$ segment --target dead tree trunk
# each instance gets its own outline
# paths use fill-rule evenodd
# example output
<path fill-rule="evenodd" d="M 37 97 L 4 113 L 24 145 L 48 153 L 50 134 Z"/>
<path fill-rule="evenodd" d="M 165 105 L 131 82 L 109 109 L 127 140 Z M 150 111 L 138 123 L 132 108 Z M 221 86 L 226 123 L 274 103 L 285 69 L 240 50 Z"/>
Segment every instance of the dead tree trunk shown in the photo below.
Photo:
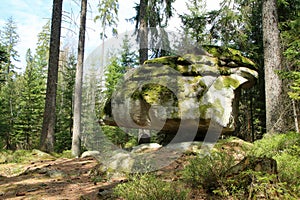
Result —
<path fill-rule="evenodd" d="M 76 70 L 75 84 L 74 105 L 74 122 L 73 127 L 72 148 L 72 155 L 78 157 L 79 157 L 80 153 L 81 143 L 81 117 L 82 95 L 82 86 L 83 72 L 84 54 L 85 38 L 86 22 L 87 4 L 87 0 L 82 0 L 81 3 L 81 7 L 80 28 L 79 34 L 78 51 L 78 56 Z"/>

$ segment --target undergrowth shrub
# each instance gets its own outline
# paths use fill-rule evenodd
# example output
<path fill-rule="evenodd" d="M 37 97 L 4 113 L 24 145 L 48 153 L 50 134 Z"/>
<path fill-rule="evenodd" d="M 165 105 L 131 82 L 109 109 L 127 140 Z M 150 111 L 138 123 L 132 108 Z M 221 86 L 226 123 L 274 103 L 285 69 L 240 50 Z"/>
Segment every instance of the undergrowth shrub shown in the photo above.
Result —
<path fill-rule="evenodd" d="M 114 190 L 114 196 L 123 198 L 127 200 L 182 200 L 188 199 L 189 190 L 185 188 L 182 184 L 175 182 L 169 182 L 163 181 L 159 179 L 153 175 L 147 174 L 142 175 L 137 175 L 133 176 L 129 182 L 123 184 L 119 184 Z"/>
<path fill-rule="evenodd" d="M 188 164 L 183 171 L 183 179 L 185 182 L 193 187 L 201 187 L 211 192 L 216 189 L 221 185 L 224 180 L 224 176 L 228 169 L 234 165 L 234 158 L 230 155 L 224 152 L 212 152 L 211 154 L 203 156 L 198 156 L 190 160 L 189 166 Z"/>
<path fill-rule="evenodd" d="M 279 174 L 278 175 L 280 180 L 287 183 L 292 191 L 295 192 L 300 198 L 300 161 L 299 156 L 292 155 L 288 153 L 284 152 L 282 154 L 274 156 L 274 159 L 277 161 L 278 165 L 278 170 Z"/>
<path fill-rule="evenodd" d="M 262 157 L 260 156 L 272 157 L 276 155 L 280 154 L 285 151 L 291 153 L 300 155 L 300 140 L 299 133 L 291 132 L 290 133 L 282 134 L 276 134 L 270 135 L 268 134 L 263 137 L 263 139 L 255 141 L 253 149 L 250 152 L 250 154 L 255 156 Z"/>
<path fill-rule="evenodd" d="M 224 198 L 243 199 L 272 199 L 293 200 L 297 199 L 296 195 L 289 190 L 286 183 L 279 181 L 276 174 L 271 174 L 265 173 L 258 171 L 248 170 L 242 172 L 235 176 L 224 179 L 223 185 L 212 192 Z"/>
<path fill-rule="evenodd" d="M 70 159 L 75 157 L 73 156 L 71 150 L 65 150 L 60 153 L 52 153 L 51 155 L 55 156 L 57 158 L 66 158 Z"/>
<path fill-rule="evenodd" d="M 190 160 L 190 162 L 183 171 L 183 180 L 188 184 L 195 188 L 202 188 L 211 194 L 215 195 L 214 198 L 231 199 L 297 199 L 297 187 L 299 189 L 299 173 L 300 163 L 297 159 L 298 149 L 294 146 L 298 140 L 293 136 L 288 136 L 288 139 L 280 135 L 273 141 L 267 137 L 267 141 L 263 140 L 256 143 L 254 147 L 259 151 L 251 150 L 252 155 L 255 157 L 267 157 L 264 155 L 272 155 L 268 152 L 276 152 L 273 158 L 277 160 L 278 164 L 278 169 L 281 170 L 280 174 L 270 174 L 265 172 L 257 171 L 250 169 L 234 174 L 230 173 L 230 171 L 234 165 L 234 161 L 233 157 L 225 152 L 216 151 L 208 155 L 202 157 L 198 156 Z M 291 148 L 284 147 L 289 144 Z M 292 154 L 288 154 L 287 152 L 293 152 Z M 290 182 L 291 183 L 294 188 L 291 188 Z M 288 165 L 294 165 L 291 167 Z"/>
<path fill-rule="evenodd" d="M 53 159 L 53 155 L 52 157 L 51 155 L 35 149 L 31 150 L 15 150 L 17 151 L 6 150 L 0 151 L 0 163 L 25 163 L 32 162 L 38 160 L 49 160 Z"/>
<path fill-rule="evenodd" d="M 300 196 L 300 153 L 300 137 L 299 133 L 289 132 L 290 133 L 282 134 L 266 135 L 263 139 L 256 141 L 253 148 L 248 154 L 259 156 L 264 156 L 271 157 L 277 161 L 279 181 L 286 182 L 290 189 L 294 192 L 299 196 Z"/>
<path fill-rule="evenodd" d="M 110 141 L 114 144 L 120 147 L 125 148 L 129 148 L 134 146 L 137 145 L 137 138 L 128 134 L 121 129 L 122 128 L 111 126 L 102 126 L 101 128 L 103 132 Z"/>

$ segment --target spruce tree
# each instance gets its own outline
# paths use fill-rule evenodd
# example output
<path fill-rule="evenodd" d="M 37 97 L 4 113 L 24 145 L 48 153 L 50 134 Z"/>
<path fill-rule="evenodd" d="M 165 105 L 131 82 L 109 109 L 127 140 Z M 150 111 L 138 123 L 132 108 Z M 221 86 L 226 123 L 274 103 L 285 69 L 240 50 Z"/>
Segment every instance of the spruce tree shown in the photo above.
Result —
<path fill-rule="evenodd" d="M 4 64 L 2 78 L 1 78 L 5 83 L 1 88 L 1 92 L 0 96 L 1 100 L 1 112 L 0 116 L 1 120 L 0 129 L 0 134 L 2 138 L 5 142 L 4 146 L 8 149 L 12 149 L 17 148 L 12 140 L 14 132 L 15 119 L 17 115 L 16 103 L 17 97 L 16 86 L 17 86 L 15 82 L 17 77 L 15 62 L 17 62 L 19 56 L 16 47 L 19 41 L 19 36 L 17 32 L 17 26 L 15 22 L 11 16 L 7 21 L 1 32 L 1 42 L 7 54 L 6 56 L 7 60 Z"/>
<path fill-rule="evenodd" d="M 75 76 L 76 64 L 76 57 L 68 48 L 64 48 L 64 50 L 61 56 L 62 63 L 59 68 L 58 86 L 57 93 L 57 101 L 56 112 L 57 117 L 55 129 L 56 136 L 55 139 L 55 151 L 60 152 L 71 149 L 71 145 L 73 128 L 73 105 L 74 97 L 73 99 L 74 91 Z"/>
<path fill-rule="evenodd" d="M 27 63 L 24 75 L 19 78 L 20 90 L 20 94 L 18 102 L 18 115 L 16 119 L 16 129 L 15 138 L 19 148 L 28 149 L 37 148 L 42 125 L 43 108 L 45 95 L 44 96 L 45 86 L 45 81 L 40 71 L 40 67 L 35 63 L 30 49 L 28 49 L 26 56 L 26 61 Z"/>

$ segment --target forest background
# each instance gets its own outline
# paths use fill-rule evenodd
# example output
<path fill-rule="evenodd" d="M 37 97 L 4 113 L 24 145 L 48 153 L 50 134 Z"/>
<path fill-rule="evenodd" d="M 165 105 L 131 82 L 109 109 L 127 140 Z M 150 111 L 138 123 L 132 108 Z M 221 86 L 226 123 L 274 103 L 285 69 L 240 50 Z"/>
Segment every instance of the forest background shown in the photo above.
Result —
<path fill-rule="evenodd" d="M 238 128 L 234 134 L 248 141 L 254 141 L 260 138 L 267 132 L 265 83 L 269 81 L 265 76 L 264 55 L 263 20 L 263 1 L 223 0 L 217 9 L 211 10 L 206 7 L 211 3 L 197 0 L 189 0 L 186 5 L 187 12 L 178 15 L 172 5 L 175 1 L 151 1 L 146 14 L 148 22 L 148 26 L 153 25 L 158 28 L 167 27 L 169 20 L 175 16 L 179 18 L 181 22 L 178 30 L 182 36 L 179 41 L 178 48 L 187 41 L 204 44 L 220 45 L 240 50 L 246 56 L 250 58 L 258 65 L 259 73 L 259 78 L 255 87 L 242 93 L 240 105 Z M 38 39 L 34 49 L 27 48 L 25 59 L 26 63 L 20 63 L 20 58 L 17 46 L 22 39 L 18 32 L 18 25 L 15 21 L 13 16 L 9 17 L 1 28 L 0 103 L 1 112 L 0 117 L 0 149 L 28 149 L 39 148 L 42 129 L 46 92 L 47 69 L 49 60 L 50 20 L 46 22 L 37 36 Z M 281 105 L 277 120 L 272 126 L 279 125 L 275 132 L 299 131 L 297 127 L 299 108 L 299 51 L 300 41 L 299 37 L 300 23 L 299 17 L 300 1 L 278 0 L 275 8 L 278 13 L 278 28 L 280 32 L 280 51 L 282 58 L 280 68 L 273 70 L 282 82 Z M 55 142 L 55 152 L 61 152 L 71 148 L 73 129 L 73 118 L 74 88 L 77 59 L 76 42 L 69 40 L 68 33 L 74 34 L 74 38 L 78 37 L 78 23 L 72 7 L 72 12 L 67 11 L 63 12 L 63 22 L 70 25 L 61 29 L 71 30 L 62 37 L 59 59 L 58 78 L 56 101 Z M 113 89 L 117 79 L 128 70 L 123 66 L 136 66 L 141 56 L 137 52 L 133 52 L 128 38 L 124 38 L 121 51 L 110 55 L 109 62 L 104 74 L 107 79 L 104 90 L 99 82 L 99 92 L 103 94 L 103 99 Z M 99 29 L 100 40 L 117 34 L 119 22 L 118 16 L 122 6 L 119 2 L 106 0 L 96 5 L 97 11 L 91 21 L 100 22 L 99 27 L 93 25 L 93 29 Z M 103 127 L 104 132 L 116 144 L 123 147 L 135 145 L 136 138 L 129 137 L 119 129 L 115 127 Z M 129 21 L 138 29 L 142 25 L 139 10 L 142 1 L 131 5 L 137 12 L 130 16 Z M 80 2 L 72 1 L 75 5 L 74 10 L 79 10 Z M 155 17 L 149 17 L 151 12 L 156 13 Z M 150 55 L 161 56 L 153 51 Z M 20 66 L 25 67 L 21 71 Z"/>

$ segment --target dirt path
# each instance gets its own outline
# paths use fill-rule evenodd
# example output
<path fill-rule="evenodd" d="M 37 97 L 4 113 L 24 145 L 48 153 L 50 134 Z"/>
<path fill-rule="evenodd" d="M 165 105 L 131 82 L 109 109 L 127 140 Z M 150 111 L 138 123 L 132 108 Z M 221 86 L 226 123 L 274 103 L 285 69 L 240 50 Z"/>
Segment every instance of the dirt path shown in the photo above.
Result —
<path fill-rule="evenodd" d="M 27 170 L 19 176 L 9 177 L 0 176 L 0 199 L 23 200 L 72 200 L 78 199 L 83 200 L 88 199 L 92 200 L 100 199 L 102 198 L 98 195 L 99 189 L 106 185 L 115 185 L 114 181 L 107 183 L 103 182 L 97 183 L 93 182 L 90 176 L 90 171 L 97 165 L 97 161 L 93 158 L 89 157 L 90 158 L 71 159 L 61 158 L 61 159 L 46 161 L 40 161 L 33 163 L 24 166 Z M 1 166 L 2 170 L 6 168 L 8 171 L 15 166 L 8 164 Z"/>

